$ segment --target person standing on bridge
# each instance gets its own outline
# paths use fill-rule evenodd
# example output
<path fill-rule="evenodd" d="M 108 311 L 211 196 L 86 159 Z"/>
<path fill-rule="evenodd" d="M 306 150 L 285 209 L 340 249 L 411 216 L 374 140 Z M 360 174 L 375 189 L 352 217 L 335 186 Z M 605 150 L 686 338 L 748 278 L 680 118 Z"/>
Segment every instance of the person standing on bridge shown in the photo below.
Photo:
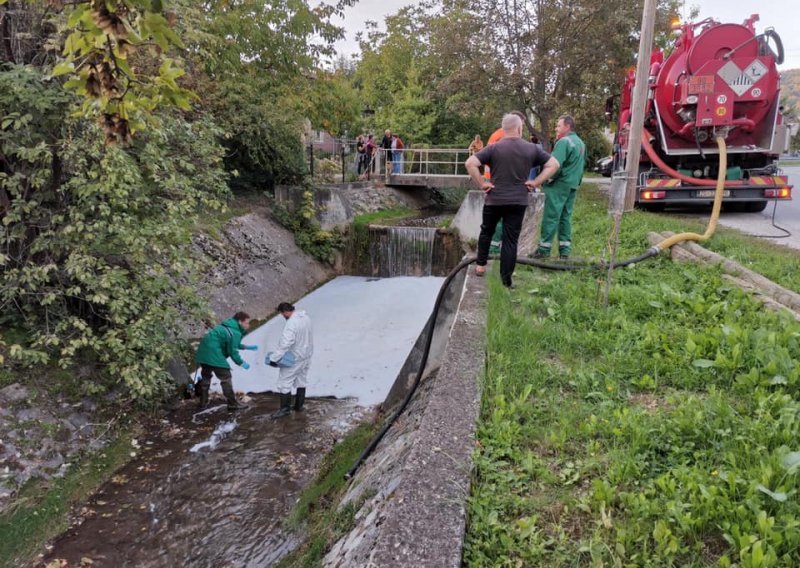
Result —
<path fill-rule="evenodd" d="M 286 322 L 276 350 L 270 353 L 267 358 L 267 364 L 273 367 L 280 367 L 277 388 L 280 395 L 280 409 L 272 416 L 276 418 L 285 416 L 291 413 L 292 388 L 296 389 L 294 411 L 303 411 L 308 373 L 313 352 L 313 339 L 310 319 L 305 311 L 297 311 L 293 305 L 287 302 L 281 302 L 276 310 L 285 318 Z M 282 366 L 278 364 L 289 351 L 294 357 L 294 363 L 290 366 Z"/>
<path fill-rule="evenodd" d="M 382 140 L 381 139 L 380 147 L 383 151 L 385 160 L 385 172 L 391 171 L 392 153 L 392 131 L 387 129 Z"/>
<path fill-rule="evenodd" d="M 370 180 L 371 174 L 373 172 L 374 164 L 374 157 L 377 150 L 375 145 L 374 138 L 373 134 L 369 134 L 366 141 L 365 150 L 366 169 L 365 170 L 364 176 L 366 180 Z"/>
<path fill-rule="evenodd" d="M 465 165 L 472 181 L 486 193 L 478 246 L 476 276 L 485 274 L 491 239 L 498 222 L 502 219 L 503 227 L 500 266 L 500 273 L 502 284 L 510 289 L 516 262 L 517 245 L 528 201 L 528 192 L 551 177 L 558 171 L 559 162 L 542 149 L 522 139 L 523 121 L 517 114 L 507 114 L 502 118 L 503 138 L 496 143 L 488 145 L 481 151 L 466 160 Z M 479 169 L 481 165 L 489 165 L 492 179 L 488 181 L 482 177 Z M 531 167 L 543 166 L 541 173 L 533 180 L 527 180 Z"/>
<path fill-rule="evenodd" d="M 469 157 L 473 155 L 484 148 L 483 142 L 479 134 L 476 134 L 468 148 Z"/>
<path fill-rule="evenodd" d="M 393 163 L 392 174 L 399 174 L 403 173 L 403 155 L 404 143 L 396 133 L 392 135 L 392 140 L 391 145 L 393 157 Z"/>
<path fill-rule="evenodd" d="M 231 368 L 228 362 L 229 358 L 246 370 L 251 366 L 240 357 L 238 350 L 257 350 L 257 346 L 240 344 L 242 337 L 249 327 L 250 323 L 250 316 L 244 312 L 238 312 L 231 318 L 227 319 L 209 331 L 200 342 L 195 358 L 196 363 L 201 366 L 201 378 L 198 382 L 196 388 L 200 398 L 200 409 L 208 407 L 209 401 L 209 391 L 213 374 L 220 380 L 222 390 L 227 402 L 227 408 L 231 411 L 241 410 L 249 407 L 238 402 L 232 384 L 232 377 Z"/>
<path fill-rule="evenodd" d="M 552 154 L 562 165 L 557 173 L 544 188 L 546 198 L 539 245 L 532 257 L 537 258 L 549 258 L 552 251 L 552 242 L 557 231 L 559 240 L 559 258 L 566 259 L 571 255 L 572 216 L 577 190 L 581 183 L 585 165 L 586 149 L 585 144 L 574 131 L 575 125 L 573 117 L 565 114 L 559 117 L 555 130 L 557 139 Z"/>
<path fill-rule="evenodd" d="M 357 138 L 356 147 L 357 158 L 356 159 L 357 174 L 359 177 L 362 173 L 362 171 L 366 169 L 367 160 L 366 159 L 366 143 L 363 135 L 359 134 Z"/>

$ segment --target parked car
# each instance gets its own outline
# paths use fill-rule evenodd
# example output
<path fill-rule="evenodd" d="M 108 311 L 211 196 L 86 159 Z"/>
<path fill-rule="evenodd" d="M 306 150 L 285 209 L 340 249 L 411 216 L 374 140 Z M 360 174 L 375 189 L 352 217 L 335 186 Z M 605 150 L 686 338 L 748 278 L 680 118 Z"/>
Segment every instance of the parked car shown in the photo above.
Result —
<path fill-rule="evenodd" d="M 611 177 L 613 170 L 614 164 L 614 160 L 613 156 L 606 156 L 596 161 L 595 165 L 594 170 L 600 174 L 605 177 Z"/>

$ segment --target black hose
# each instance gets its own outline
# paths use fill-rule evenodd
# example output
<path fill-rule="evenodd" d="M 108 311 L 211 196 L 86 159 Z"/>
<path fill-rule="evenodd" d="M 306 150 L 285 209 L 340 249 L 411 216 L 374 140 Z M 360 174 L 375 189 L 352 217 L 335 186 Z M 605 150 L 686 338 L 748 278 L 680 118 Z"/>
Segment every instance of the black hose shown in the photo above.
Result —
<path fill-rule="evenodd" d="M 450 283 L 459 272 L 477 260 L 477 257 L 468 257 L 460 262 L 448 275 L 441 286 L 427 324 L 428 332 L 422 358 L 414 383 L 399 407 L 387 421 L 379 432 L 373 438 L 350 469 L 345 475 L 345 479 L 350 479 L 364 461 L 373 451 L 396 420 L 403 412 L 414 395 L 421 381 L 427 362 L 434 334 L 435 324 L 439 309 Z"/>
<path fill-rule="evenodd" d="M 775 218 L 778 200 L 774 200 L 774 205 L 772 214 L 771 218 L 771 222 L 772 226 L 778 230 L 783 232 L 785 234 L 777 235 L 755 234 L 749 235 L 754 237 L 776 239 L 786 238 L 792 236 L 792 233 L 787 229 L 777 225 L 775 222 Z"/>
<path fill-rule="evenodd" d="M 446 277 L 439 291 L 427 324 L 428 331 L 422 358 L 413 385 L 398 408 L 386 422 L 382 428 L 373 438 L 345 475 L 345 479 L 351 479 L 360 466 L 374 450 L 397 419 L 404 411 L 416 392 L 421 381 L 427 363 L 435 329 L 435 325 L 439 310 L 449 285 L 458 273 L 476 261 L 478 257 L 468 257 L 461 261 Z M 609 265 L 602 263 L 567 264 L 547 262 L 542 260 L 529 258 L 517 258 L 517 264 L 533 266 L 549 270 L 574 270 L 607 269 Z M 661 250 L 656 247 L 651 247 L 645 253 L 627 260 L 614 263 L 613 268 L 624 267 L 658 255 Z"/>

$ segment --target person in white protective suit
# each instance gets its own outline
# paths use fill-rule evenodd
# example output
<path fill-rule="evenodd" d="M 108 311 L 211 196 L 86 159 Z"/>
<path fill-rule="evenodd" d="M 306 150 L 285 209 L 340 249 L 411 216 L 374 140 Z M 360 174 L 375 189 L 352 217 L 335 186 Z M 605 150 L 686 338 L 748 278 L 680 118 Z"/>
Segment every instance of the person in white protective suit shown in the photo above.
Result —
<path fill-rule="evenodd" d="M 267 365 L 280 368 L 277 387 L 280 394 L 280 408 L 273 416 L 277 418 L 291 414 L 292 388 L 296 389 L 294 411 L 302 411 L 305 399 L 306 385 L 313 349 L 313 342 L 310 318 L 305 311 L 295 309 L 293 305 L 287 302 L 283 302 L 277 307 L 277 311 L 287 320 L 276 350 L 270 353 L 267 358 Z M 293 355 L 294 363 L 289 366 L 285 366 L 293 357 L 285 357 L 289 352 Z"/>

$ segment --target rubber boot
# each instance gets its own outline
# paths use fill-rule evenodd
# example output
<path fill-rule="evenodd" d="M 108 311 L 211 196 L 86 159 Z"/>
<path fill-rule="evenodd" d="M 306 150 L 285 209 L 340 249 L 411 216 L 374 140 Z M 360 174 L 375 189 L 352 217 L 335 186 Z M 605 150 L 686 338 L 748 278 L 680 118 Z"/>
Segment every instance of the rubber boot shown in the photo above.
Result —
<path fill-rule="evenodd" d="M 249 406 L 240 403 L 236 398 L 232 385 L 230 381 L 221 381 L 221 386 L 225 397 L 227 401 L 227 409 L 230 411 L 234 411 L 243 410 L 249 408 Z"/>
<path fill-rule="evenodd" d="M 195 389 L 198 394 L 200 401 L 199 408 L 202 410 L 208 408 L 209 404 L 209 398 L 210 380 L 201 380 L 195 385 Z"/>
<path fill-rule="evenodd" d="M 287 393 L 280 393 L 280 406 L 279 410 L 272 414 L 272 418 L 280 418 L 289 415 L 291 412 L 291 405 L 292 397 L 291 392 Z"/>
<path fill-rule="evenodd" d="M 297 388 L 295 400 L 294 410 L 299 412 L 304 410 L 304 405 L 306 390 L 306 388 Z"/>

